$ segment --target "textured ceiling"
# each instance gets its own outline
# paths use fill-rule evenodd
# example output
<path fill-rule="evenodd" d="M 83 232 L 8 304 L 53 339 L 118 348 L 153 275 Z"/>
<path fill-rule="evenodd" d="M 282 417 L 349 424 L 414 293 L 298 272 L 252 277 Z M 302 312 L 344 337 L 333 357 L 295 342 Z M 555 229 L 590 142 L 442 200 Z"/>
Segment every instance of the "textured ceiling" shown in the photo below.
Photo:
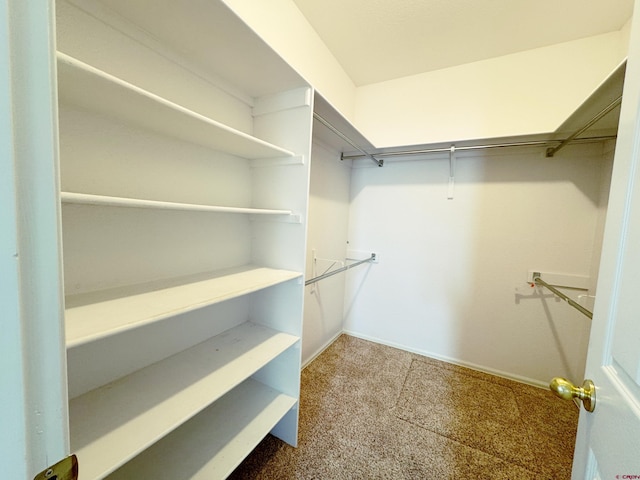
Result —
<path fill-rule="evenodd" d="M 619 30 L 631 16 L 634 0 L 293 0 L 357 86 L 448 67 Z"/>

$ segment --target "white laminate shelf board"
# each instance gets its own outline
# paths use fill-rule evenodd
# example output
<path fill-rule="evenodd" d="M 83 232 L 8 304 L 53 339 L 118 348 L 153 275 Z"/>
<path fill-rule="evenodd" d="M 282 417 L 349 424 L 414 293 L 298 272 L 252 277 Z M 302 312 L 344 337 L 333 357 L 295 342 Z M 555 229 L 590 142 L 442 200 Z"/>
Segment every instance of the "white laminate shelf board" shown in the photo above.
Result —
<path fill-rule="evenodd" d="M 291 157 L 294 153 L 242 132 L 174 103 L 82 62 L 59 51 L 57 55 L 59 97 L 62 102 L 117 118 L 168 136 L 184 140 L 248 159 L 257 159 Z"/>
<path fill-rule="evenodd" d="M 172 279 L 82 294 L 66 296 L 65 324 L 67 348 L 71 348 L 183 313 L 247 294 L 302 276 L 299 272 L 246 265 L 238 267 Z"/>
<path fill-rule="evenodd" d="M 213 480 L 226 478 L 257 445 L 276 424 L 297 402 L 295 398 L 287 396 L 252 379 L 248 379 L 230 393 L 129 462 L 109 477 L 110 480 L 140 478 L 162 478 L 200 480 Z"/>
<path fill-rule="evenodd" d="M 290 210 L 266 209 L 249 208 L 180 203 L 139 199 L 69 192 L 60 192 L 61 203 L 72 204 L 119 207 L 132 208 L 142 208 L 166 210 L 198 211 L 202 212 L 221 213 L 251 214 L 256 215 L 275 215 L 290 216 L 294 213 Z"/>
<path fill-rule="evenodd" d="M 82 465 L 82 479 L 102 478 L 178 427 L 231 390 L 298 341 L 298 337 L 250 323 L 245 323 L 173 356 L 71 400 L 69 405 L 71 447 Z"/>

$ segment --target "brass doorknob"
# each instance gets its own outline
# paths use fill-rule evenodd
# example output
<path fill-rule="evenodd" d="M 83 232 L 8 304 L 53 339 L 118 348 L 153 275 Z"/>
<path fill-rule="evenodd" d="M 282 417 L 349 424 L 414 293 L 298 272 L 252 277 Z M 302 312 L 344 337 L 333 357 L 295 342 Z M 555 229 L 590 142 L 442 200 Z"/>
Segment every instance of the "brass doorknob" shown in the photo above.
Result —
<path fill-rule="evenodd" d="M 555 377 L 550 383 L 549 387 L 554 394 L 563 399 L 569 400 L 576 398 L 582 400 L 584 408 L 589 412 L 593 412 L 596 404 L 596 391 L 594 383 L 588 379 L 584 381 L 582 387 L 576 387 L 569 381 L 563 378 Z"/>

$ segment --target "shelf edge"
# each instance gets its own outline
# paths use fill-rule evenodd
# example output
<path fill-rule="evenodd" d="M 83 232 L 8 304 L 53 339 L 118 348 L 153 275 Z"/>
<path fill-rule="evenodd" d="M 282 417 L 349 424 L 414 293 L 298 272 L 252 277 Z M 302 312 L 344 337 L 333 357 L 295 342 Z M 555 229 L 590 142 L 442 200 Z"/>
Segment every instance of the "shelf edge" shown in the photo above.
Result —
<path fill-rule="evenodd" d="M 216 213 L 227 213 L 261 215 L 295 215 L 291 210 L 263 209 L 194 204 L 129 198 L 70 192 L 60 192 L 61 202 L 67 204 L 103 206 L 131 208 L 142 208 L 164 210 L 173 210 L 192 211 Z"/>
<path fill-rule="evenodd" d="M 161 321 L 175 316 L 187 313 L 231 299 L 246 295 L 301 277 L 303 273 L 285 270 L 267 269 L 282 273 L 278 278 L 271 278 L 267 281 L 259 282 L 254 282 L 239 290 L 234 289 L 223 295 L 203 299 L 197 302 L 181 307 L 167 308 L 134 322 L 123 323 L 97 332 L 71 335 L 67 329 L 66 349 L 71 349 Z M 129 298 L 140 293 L 135 292 L 124 295 L 119 293 L 130 287 L 117 287 L 103 292 L 93 292 L 93 295 L 105 295 L 105 298 L 67 308 L 65 312 L 68 321 L 70 316 L 75 316 L 73 323 L 81 322 L 78 317 L 83 317 L 88 314 L 74 314 L 73 310 L 91 305 L 96 305 L 109 301 Z M 145 293 L 154 293 L 168 290 L 161 281 L 132 287 L 146 288 Z M 262 267 L 256 267 L 244 270 L 236 268 L 222 270 L 219 272 L 230 272 L 230 274 L 242 274 Z M 187 282 L 176 286 L 181 287 L 198 282 Z M 224 274 L 207 279 L 224 278 Z M 115 292 L 119 295 L 109 296 L 109 292 Z M 198 280 L 206 282 L 207 278 Z M 92 293 L 77 295 L 91 295 Z"/>
<path fill-rule="evenodd" d="M 144 100 L 173 112 L 214 128 L 241 139 L 249 144 L 256 145 L 272 151 L 271 155 L 252 157 L 243 157 L 251 159 L 267 158 L 279 155 L 287 157 L 296 155 L 295 153 L 286 149 L 273 144 L 226 125 L 211 118 L 196 112 L 121 79 L 90 65 L 58 50 L 56 54 L 59 72 L 61 72 L 66 68 L 80 74 L 93 77 L 94 80 L 105 82 L 130 94 L 138 96 Z M 59 73 L 59 77 L 63 79 L 65 73 Z M 239 152 L 227 151 L 237 156 Z M 73 97 L 68 102 L 74 104 Z M 212 147 L 206 143 L 201 144 Z M 64 68 L 59 67 L 64 64 Z"/>

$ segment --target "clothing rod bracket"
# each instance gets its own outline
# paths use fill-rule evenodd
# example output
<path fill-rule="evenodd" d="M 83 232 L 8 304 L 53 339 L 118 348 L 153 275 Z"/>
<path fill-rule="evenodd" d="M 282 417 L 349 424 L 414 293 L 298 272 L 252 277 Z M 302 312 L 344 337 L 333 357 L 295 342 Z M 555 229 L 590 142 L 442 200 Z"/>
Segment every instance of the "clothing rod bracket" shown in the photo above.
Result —
<path fill-rule="evenodd" d="M 310 279 L 305 281 L 305 286 L 318 282 L 318 281 L 331 276 L 342 272 L 365 263 L 369 263 L 374 262 L 377 258 L 375 253 L 371 253 L 370 257 L 345 266 L 341 268 L 331 271 Z"/>
<path fill-rule="evenodd" d="M 564 300 L 571 306 L 579 311 L 586 316 L 591 319 L 593 318 L 593 313 L 585 308 L 563 293 L 557 289 L 553 286 L 542 280 L 540 272 L 533 272 L 532 278 L 535 285 L 539 285 L 545 287 L 559 297 Z"/>

